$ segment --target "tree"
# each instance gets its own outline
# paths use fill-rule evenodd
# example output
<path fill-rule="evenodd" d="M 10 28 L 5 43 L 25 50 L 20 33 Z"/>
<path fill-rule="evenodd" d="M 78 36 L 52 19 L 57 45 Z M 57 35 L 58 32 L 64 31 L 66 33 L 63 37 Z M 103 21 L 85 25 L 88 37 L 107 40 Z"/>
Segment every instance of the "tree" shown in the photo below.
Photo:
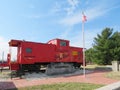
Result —
<path fill-rule="evenodd" d="M 119 32 L 115 32 L 112 36 L 112 47 L 111 51 L 112 59 L 115 60 L 120 61 L 120 33 Z"/>
<path fill-rule="evenodd" d="M 112 45 L 111 38 L 112 40 L 111 36 L 112 38 L 112 33 L 113 29 L 107 28 L 106 28 L 101 32 L 103 33 L 96 35 L 98 36 L 94 38 L 94 46 L 93 44 L 94 52 L 94 61 L 98 64 L 110 64 L 111 63 L 111 59 L 112 57 L 110 51 L 112 48 L 112 47 L 111 43 Z"/>
<path fill-rule="evenodd" d="M 85 51 L 86 62 L 89 63 L 93 63 L 93 58 L 94 52 L 93 48 L 91 48 Z"/>
<path fill-rule="evenodd" d="M 102 64 L 106 65 L 107 64 L 111 64 L 111 61 L 115 60 L 120 61 L 120 32 L 114 32 L 113 34 L 113 29 L 109 28 L 105 28 L 101 33 L 102 34 L 97 34 L 97 37 L 94 38 L 94 42 L 93 47 L 92 49 L 88 49 L 86 52 L 86 60 L 88 60 L 94 62 L 98 64 Z"/>

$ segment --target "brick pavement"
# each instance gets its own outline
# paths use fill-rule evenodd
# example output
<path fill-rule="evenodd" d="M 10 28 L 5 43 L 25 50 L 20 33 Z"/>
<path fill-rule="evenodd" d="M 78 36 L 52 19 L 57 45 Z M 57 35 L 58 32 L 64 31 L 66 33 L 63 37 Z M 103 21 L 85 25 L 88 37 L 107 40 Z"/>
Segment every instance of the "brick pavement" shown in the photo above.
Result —
<path fill-rule="evenodd" d="M 108 78 L 104 77 L 104 76 L 107 72 L 102 71 L 98 72 L 100 71 L 95 71 L 95 72 L 87 74 L 86 73 L 86 77 L 84 77 L 84 75 L 68 76 L 63 77 L 49 78 L 45 79 L 44 77 L 44 79 L 30 80 L 15 78 L 11 80 L 11 79 L 5 81 L 1 81 L 0 84 L 0 90 L 1 90 L 12 88 L 16 88 L 14 87 L 18 88 L 19 87 L 32 86 L 36 85 L 49 84 L 64 82 L 77 82 L 88 83 L 99 84 L 103 84 L 105 85 L 113 83 L 118 81 L 119 80 L 115 80 Z"/>

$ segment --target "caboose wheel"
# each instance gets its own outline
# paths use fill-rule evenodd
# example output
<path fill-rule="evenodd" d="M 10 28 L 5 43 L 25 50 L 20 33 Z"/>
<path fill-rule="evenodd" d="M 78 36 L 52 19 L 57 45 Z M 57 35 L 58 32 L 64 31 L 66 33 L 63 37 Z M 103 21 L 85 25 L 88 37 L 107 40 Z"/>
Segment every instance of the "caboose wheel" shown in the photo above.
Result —
<path fill-rule="evenodd" d="M 21 80 L 22 78 L 23 72 L 24 71 L 21 70 L 17 71 L 17 78 L 18 76 Z"/>
<path fill-rule="evenodd" d="M 10 75 L 12 80 L 13 76 L 13 71 L 12 70 Z"/>
<path fill-rule="evenodd" d="M 3 67 L 1 67 L 1 73 L 3 71 Z"/>

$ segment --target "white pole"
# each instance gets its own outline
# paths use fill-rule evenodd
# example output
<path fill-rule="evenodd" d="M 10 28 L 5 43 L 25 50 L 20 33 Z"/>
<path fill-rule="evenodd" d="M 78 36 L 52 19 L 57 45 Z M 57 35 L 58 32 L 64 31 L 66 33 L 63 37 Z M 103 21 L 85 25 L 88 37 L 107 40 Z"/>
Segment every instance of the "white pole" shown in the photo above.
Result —
<path fill-rule="evenodd" d="M 2 64 L 4 61 L 4 50 L 2 53 Z"/>
<path fill-rule="evenodd" d="M 84 27 L 84 21 L 82 21 L 82 34 L 83 46 L 83 72 L 84 78 L 86 76 L 85 73 L 85 40 Z"/>

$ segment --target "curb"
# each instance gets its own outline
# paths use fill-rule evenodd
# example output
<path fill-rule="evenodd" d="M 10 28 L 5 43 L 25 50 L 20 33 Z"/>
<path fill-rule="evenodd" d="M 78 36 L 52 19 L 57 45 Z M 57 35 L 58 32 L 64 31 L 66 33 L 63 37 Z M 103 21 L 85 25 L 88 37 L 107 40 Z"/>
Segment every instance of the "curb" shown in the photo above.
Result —
<path fill-rule="evenodd" d="M 120 90 L 120 80 L 119 82 L 113 83 L 100 88 L 96 89 L 97 90 Z"/>

